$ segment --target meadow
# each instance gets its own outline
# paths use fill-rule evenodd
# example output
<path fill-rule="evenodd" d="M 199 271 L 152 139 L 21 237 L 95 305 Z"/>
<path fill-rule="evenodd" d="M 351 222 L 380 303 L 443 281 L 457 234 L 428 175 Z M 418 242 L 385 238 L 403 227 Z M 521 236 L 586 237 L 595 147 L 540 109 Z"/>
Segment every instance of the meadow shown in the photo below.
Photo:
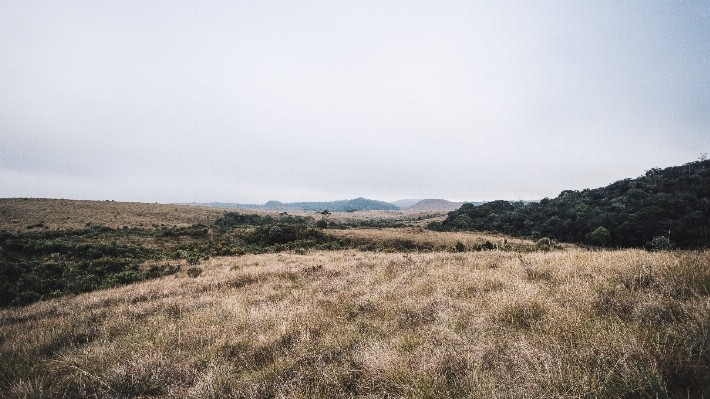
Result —
<path fill-rule="evenodd" d="M 288 247 L 237 256 L 212 256 L 191 266 L 185 258 L 179 271 L 121 286 L 43 300 L 24 306 L 0 309 L 0 398 L 110 397 L 215 398 L 679 398 L 708 396 L 710 381 L 710 254 L 702 251 L 671 251 L 619 250 L 537 245 L 531 241 L 484 233 L 427 231 L 414 226 L 399 228 L 322 230 L 356 245 L 330 250 Z M 396 248 L 397 237 L 416 246 Z"/>

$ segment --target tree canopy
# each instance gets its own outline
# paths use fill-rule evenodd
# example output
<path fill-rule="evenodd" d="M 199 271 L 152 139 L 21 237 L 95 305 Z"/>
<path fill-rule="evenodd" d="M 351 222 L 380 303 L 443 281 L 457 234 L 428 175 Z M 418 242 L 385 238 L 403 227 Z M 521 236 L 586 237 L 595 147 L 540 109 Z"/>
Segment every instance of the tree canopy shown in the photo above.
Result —
<path fill-rule="evenodd" d="M 442 224 L 443 230 L 466 230 L 495 231 L 515 236 L 548 237 L 562 241 L 616 247 L 630 247 L 651 246 L 662 236 L 672 245 L 688 249 L 708 247 L 710 242 L 710 160 L 702 160 L 675 167 L 650 169 L 644 175 L 634 179 L 628 178 L 600 188 L 562 191 L 555 199 L 546 198 L 536 203 L 513 202 L 498 200 L 481 205 L 465 204 L 455 211 L 450 212 Z"/>

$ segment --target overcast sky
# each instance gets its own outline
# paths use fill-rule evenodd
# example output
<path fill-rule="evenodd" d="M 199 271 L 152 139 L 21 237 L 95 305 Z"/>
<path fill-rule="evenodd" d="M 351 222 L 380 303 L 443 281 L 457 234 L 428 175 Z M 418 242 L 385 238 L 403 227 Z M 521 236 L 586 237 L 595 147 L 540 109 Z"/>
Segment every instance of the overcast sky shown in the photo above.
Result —
<path fill-rule="evenodd" d="M 410 198 L 443 198 L 454 200 L 532 199 L 557 196 L 561 190 L 600 187 L 626 177 L 637 177 L 650 168 L 684 164 L 710 151 L 710 1 L 339 1 L 0 1 L 0 197 L 38 197 L 153 202 L 212 202 L 321 201 L 364 197 L 383 200 Z"/>

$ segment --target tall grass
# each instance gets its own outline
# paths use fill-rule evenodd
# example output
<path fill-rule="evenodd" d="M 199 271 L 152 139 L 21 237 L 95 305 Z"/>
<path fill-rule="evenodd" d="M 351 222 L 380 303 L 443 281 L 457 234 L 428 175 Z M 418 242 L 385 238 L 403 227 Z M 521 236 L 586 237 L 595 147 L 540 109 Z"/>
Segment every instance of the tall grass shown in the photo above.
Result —
<path fill-rule="evenodd" d="M 475 232 L 438 232 L 415 227 L 413 228 L 390 228 L 368 229 L 328 230 L 329 235 L 355 242 L 361 242 L 373 247 L 410 249 L 416 247 L 434 250 L 441 250 L 454 249 L 457 243 L 461 243 L 467 251 L 488 243 L 495 247 L 505 248 L 513 250 L 523 250 L 527 248 L 532 248 L 536 245 L 533 241 L 495 234 Z"/>
<path fill-rule="evenodd" d="M 202 263 L 203 274 L 193 279 L 182 273 L 123 287 L 45 301 L 22 308 L 0 310 L 0 397 L 231 397 L 254 398 L 280 397 L 553 398 L 679 398 L 708 396 L 710 385 L 710 256 L 705 253 L 652 253 L 635 250 L 593 252 L 571 249 L 562 251 L 525 253 L 494 251 L 454 253 L 379 253 L 352 251 L 310 252 L 306 255 L 269 254 L 214 258 Z"/>

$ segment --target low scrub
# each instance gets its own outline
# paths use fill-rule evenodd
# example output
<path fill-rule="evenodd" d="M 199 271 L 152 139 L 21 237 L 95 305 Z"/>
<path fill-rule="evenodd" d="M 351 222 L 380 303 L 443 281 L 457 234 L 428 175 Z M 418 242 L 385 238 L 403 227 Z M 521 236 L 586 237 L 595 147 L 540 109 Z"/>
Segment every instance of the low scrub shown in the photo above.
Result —
<path fill-rule="evenodd" d="M 199 224 L 187 227 L 148 229 L 113 229 L 97 226 L 76 230 L 30 232 L 15 234 L 0 230 L 0 307 L 21 306 L 45 299 L 123 285 L 176 273 L 183 263 L 193 267 L 214 256 L 238 255 L 312 248 L 337 249 L 348 245 L 343 241 L 308 226 L 304 218 L 282 215 L 278 217 L 238 214 L 231 211 L 211 225 Z"/>
<path fill-rule="evenodd" d="M 305 254 L 307 250 L 338 250 L 352 248 L 375 252 L 480 251 L 484 250 L 533 251 L 542 249 L 525 240 L 514 240 L 509 243 L 507 239 L 463 233 L 437 233 L 419 228 L 393 228 L 334 230 L 324 230 L 310 226 L 314 219 L 282 214 L 277 216 L 243 214 L 229 211 L 210 225 L 199 224 L 183 227 L 161 227 L 153 229 L 111 229 L 100 225 L 77 230 L 54 230 L 14 234 L 0 230 L 0 307 L 21 306 L 45 299 L 123 285 L 176 273 L 179 267 L 196 267 L 212 257 L 285 252 Z M 156 264 L 164 265 L 159 271 Z"/>

